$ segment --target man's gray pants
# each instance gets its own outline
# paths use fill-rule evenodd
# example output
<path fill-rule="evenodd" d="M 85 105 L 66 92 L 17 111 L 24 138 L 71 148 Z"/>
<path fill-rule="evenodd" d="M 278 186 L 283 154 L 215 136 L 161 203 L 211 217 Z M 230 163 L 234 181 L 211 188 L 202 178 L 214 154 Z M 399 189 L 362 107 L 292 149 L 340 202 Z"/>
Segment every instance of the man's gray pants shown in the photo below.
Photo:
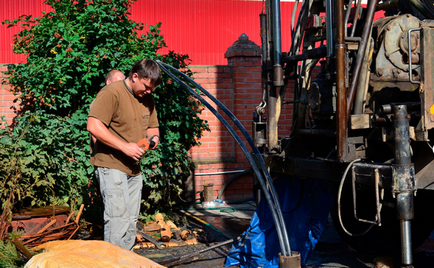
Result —
<path fill-rule="evenodd" d="M 95 167 L 95 174 L 100 186 L 100 190 L 103 198 L 104 206 L 104 240 L 111 243 L 122 247 L 129 250 L 133 249 L 136 239 L 136 225 L 140 209 L 142 186 L 143 184 L 142 175 L 130 176 L 125 173 L 118 170 L 102 167 Z"/>

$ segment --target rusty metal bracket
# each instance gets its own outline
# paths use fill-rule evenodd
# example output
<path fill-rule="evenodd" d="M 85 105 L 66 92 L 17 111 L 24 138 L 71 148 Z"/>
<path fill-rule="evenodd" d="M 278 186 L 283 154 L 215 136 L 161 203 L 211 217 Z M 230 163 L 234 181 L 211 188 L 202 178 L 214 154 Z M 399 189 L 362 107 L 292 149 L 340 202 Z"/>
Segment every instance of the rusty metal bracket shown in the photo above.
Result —
<path fill-rule="evenodd" d="M 414 31 L 419 31 L 423 28 L 413 28 L 408 30 L 408 47 L 409 53 L 408 51 L 409 63 L 409 78 L 410 82 L 415 84 L 419 84 L 422 82 L 420 81 L 413 80 L 412 73 L 412 54 L 411 47 L 412 49 L 411 42 L 411 32 Z"/>
<path fill-rule="evenodd" d="M 375 190 L 376 196 L 376 221 L 373 221 L 360 218 L 357 215 L 356 189 L 356 170 L 355 172 L 356 167 L 354 165 L 352 168 L 352 181 L 353 199 L 353 203 L 354 213 L 355 219 L 361 222 L 363 222 L 373 224 L 380 226 L 381 226 L 381 211 L 382 207 L 381 200 L 383 199 L 384 195 L 384 188 L 380 188 L 380 173 L 378 168 L 374 169 Z"/>
<path fill-rule="evenodd" d="M 432 53 L 432 45 L 434 41 L 434 20 L 425 20 L 420 23 L 422 29 L 421 40 L 421 50 L 422 72 L 423 84 L 419 90 L 421 97 L 421 112 L 422 130 L 424 134 L 424 138 L 427 142 L 428 138 L 428 130 L 434 128 L 434 115 L 433 111 L 434 101 L 434 96 L 433 91 L 430 87 L 434 82 L 434 53 Z M 425 90 L 422 86 L 425 85 Z"/>

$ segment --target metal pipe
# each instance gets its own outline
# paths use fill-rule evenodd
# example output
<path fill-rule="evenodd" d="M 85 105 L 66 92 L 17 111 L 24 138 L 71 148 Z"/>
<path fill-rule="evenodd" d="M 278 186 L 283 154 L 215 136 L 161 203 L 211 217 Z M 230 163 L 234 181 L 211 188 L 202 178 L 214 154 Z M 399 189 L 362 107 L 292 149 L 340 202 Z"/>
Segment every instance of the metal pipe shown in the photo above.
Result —
<path fill-rule="evenodd" d="M 280 5 L 280 0 L 272 0 L 272 4 L 273 24 L 273 45 L 274 61 L 274 65 L 281 65 L 281 50 L 282 52 L 281 45 L 281 26 Z"/>
<path fill-rule="evenodd" d="M 404 105 L 395 105 L 391 108 L 394 114 L 394 118 L 395 148 L 395 163 L 399 165 L 407 165 L 411 164 L 410 142 L 409 131 L 409 120 L 407 111 L 407 107 Z"/>
<path fill-rule="evenodd" d="M 294 3 L 294 5 L 291 18 L 291 27 L 290 25 L 291 31 L 291 40 L 294 40 L 295 34 L 295 19 L 296 15 L 299 2 L 299 0 L 296 0 Z"/>
<path fill-rule="evenodd" d="M 345 14 L 344 25 L 347 25 L 348 23 L 349 18 L 351 11 L 353 3 L 353 1 L 356 1 L 354 0 L 350 0 L 348 4 L 348 6 Z M 348 34 L 346 30 L 345 33 L 345 37 L 348 37 Z"/>
<path fill-rule="evenodd" d="M 280 150 L 280 148 L 278 148 L 278 124 L 277 105 L 278 97 L 276 87 L 272 85 L 268 82 L 266 86 L 267 87 L 268 113 L 268 148 L 270 152 L 278 153 Z"/>
<path fill-rule="evenodd" d="M 277 87 L 283 85 L 283 73 L 281 63 L 281 51 L 280 28 L 280 9 L 279 1 L 273 0 L 269 0 L 267 3 L 267 18 L 269 22 L 267 26 L 268 32 L 272 32 L 271 41 L 270 49 L 274 50 L 270 52 L 271 61 L 267 64 L 267 68 L 271 65 L 273 65 L 273 72 L 267 72 L 265 79 L 266 81 L 265 85 L 267 94 L 268 112 L 268 148 L 270 152 L 278 153 L 280 151 L 278 147 L 278 125 L 277 104 Z M 275 27 L 278 22 L 279 27 Z M 274 12 L 279 12 L 278 15 Z"/>
<path fill-rule="evenodd" d="M 265 75 L 265 73 L 267 66 L 267 16 L 265 13 L 261 13 L 260 16 L 260 31 L 261 35 L 262 53 L 262 74 Z"/>
<path fill-rule="evenodd" d="M 373 49 L 373 43 L 371 37 L 369 43 L 371 44 L 366 48 L 361 71 L 361 79 L 360 77 L 361 82 L 358 84 L 356 94 L 354 106 L 354 114 L 362 114 L 364 110 L 364 102 L 369 86 L 369 77 L 370 71 L 369 67 L 371 63 Z"/>
<path fill-rule="evenodd" d="M 201 254 L 207 251 L 215 249 L 221 247 L 225 245 L 231 244 L 236 241 L 241 239 L 238 236 L 236 240 L 232 238 L 230 239 L 213 245 L 186 255 L 165 261 L 160 261 L 159 264 L 164 266 L 167 267 L 172 267 L 181 263 L 189 261 L 200 254 Z M 209 227 L 211 227 L 210 226 L 221 232 L 220 230 L 209 224 L 210 225 L 205 225 Z M 200 218 L 194 217 L 195 221 L 196 220 Z"/>
<path fill-rule="evenodd" d="M 405 108 L 407 112 L 408 114 L 408 111 L 420 111 L 420 107 L 421 103 L 419 102 L 402 102 L 399 104 L 407 107 Z M 385 104 L 381 106 L 379 110 L 382 113 L 389 114 L 393 112 L 393 110 L 392 105 L 388 104 Z"/>
<path fill-rule="evenodd" d="M 296 62 L 309 59 L 320 59 L 328 55 L 328 47 L 322 46 L 320 46 L 320 47 L 308 50 L 303 51 L 301 54 L 284 57 L 282 58 L 282 62 L 287 63 L 292 62 Z"/>
<path fill-rule="evenodd" d="M 376 169 L 374 170 L 375 174 L 375 179 L 376 195 L 376 199 L 377 217 L 377 223 L 380 227 L 381 225 L 381 201 L 382 200 L 379 200 L 384 198 L 380 197 L 380 192 L 381 192 L 379 188 L 380 182 L 380 173 L 378 169 Z M 382 190 L 383 192 L 384 194 L 384 190 Z"/>
<path fill-rule="evenodd" d="M 337 27 L 335 51 L 336 55 L 336 76 L 337 100 L 337 118 L 336 122 L 337 136 L 337 155 L 338 161 L 345 161 L 347 154 L 347 149 L 346 151 L 347 141 L 348 119 L 346 109 L 347 104 L 346 87 L 345 79 L 346 61 L 345 29 L 345 25 L 342 23 L 344 20 L 344 9 L 343 11 L 344 4 L 344 0 L 336 0 L 336 29 Z"/>
<path fill-rule="evenodd" d="M 334 55 L 334 50 L 333 52 L 334 47 L 333 44 L 333 34 L 334 36 L 333 29 L 333 19 L 332 4 L 332 0 L 326 0 L 326 31 L 327 51 L 327 56 L 330 57 Z"/>
<path fill-rule="evenodd" d="M 358 17 L 360 13 L 361 7 L 361 0 L 358 0 L 358 1 L 355 14 L 353 21 L 352 29 L 351 34 L 350 36 L 353 37 L 355 32 L 356 26 L 357 28 L 357 23 Z"/>
<path fill-rule="evenodd" d="M 401 222 L 401 250 L 402 264 L 407 265 L 411 265 L 413 260 L 411 245 L 412 241 L 411 232 L 411 221 L 414 217 L 413 197 L 415 190 L 415 173 L 414 166 L 411 162 L 411 153 L 409 131 L 409 117 L 407 113 L 407 107 L 404 105 L 395 105 L 393 108 L 394 117 L 395 151 L 395 164 L 393 164 L 393 170 L 392 174 L 393 180 L 393 194 L 396 195 L 396 204 L 398 217 Z"/>
<path fill-rule="evenodd" d="M 272 16 L 273 38 L 273 52 L 274 56 L 273 67 L 273 85 L 276 87 L 280 87 L 284 85 L 283 76 L 283 69 L 281 63 L 281 56 L 282 52 L 281 43 L 281 23 L 280 4 L 280 0 L 272 0 Z M 276 127 L 276 133 L 277 131 L 277 125 Z"/>
<path fill-rule="evenodd" d="M 345 37 L 345 41 L 354 42 L 359 42 L 361 41 L 361 37 Z"/>
<path fill-rule="evenodd" d="M 246 171 L 244 170 L 235 170 L 233 171 L 225 171 L 221 172 L 207 173 L 195 173 L 194 176 L 198 176 L 215 175 L 230 174 L 237 173 L 241 173 Z"/>
<path fill-rule="evenodd" d="M 401 248 L 402 264 L 407 265 L 411 265 L 413 262 L 412 253 L 412 249 L 411 226 L 411 222 L 402 220 L 400 221 L 401 237 Z"/>
<path fill-rule="evenodd" d="M 377 0 L 370 0 L 368 6 L 367 12 L 366 23 L 362 33 L 362 37 L 360 42 L 355 64 L 353 72 L 352 82 L 350 88 L 348 96 L 347 111 L 347 115 L 350 114 L 353 103 L 355 96 L 356 90 L 358 83 L 362 65 L 364 58 L 367 45 L 369 41 L 369 37 L 371 30 L 374 17 Z"/>

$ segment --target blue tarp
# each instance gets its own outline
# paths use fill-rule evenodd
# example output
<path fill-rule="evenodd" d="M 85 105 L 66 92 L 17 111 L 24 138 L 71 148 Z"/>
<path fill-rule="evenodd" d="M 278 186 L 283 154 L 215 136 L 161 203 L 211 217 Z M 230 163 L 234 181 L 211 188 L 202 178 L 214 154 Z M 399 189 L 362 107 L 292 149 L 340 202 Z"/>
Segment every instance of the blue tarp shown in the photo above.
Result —
<path fill-rule="evenodd" d="M 304 180 L 296 178 L 281 177 L 274 182 L 274 184 L 281 206 L 286 227 L 290 238 L 291 250 L 300 252 L 301 258 L 301 264 L 304 268 L 307 259 L 317 243 L 326 225 L 329 213 L 334 201 L 334 186 L 320 180 Z M 279 262 L 278 255 L 281 251 L 274 223 L 266 199 L 262 198 L 252 218 L 251 222 L 247 231 L 242 234 L 242 239 L 234 243 L 226 260 L 225 267 L 238 265 L 242 268 L 254 268 L 261 267 L 265 268 L 278 267 Z"/>

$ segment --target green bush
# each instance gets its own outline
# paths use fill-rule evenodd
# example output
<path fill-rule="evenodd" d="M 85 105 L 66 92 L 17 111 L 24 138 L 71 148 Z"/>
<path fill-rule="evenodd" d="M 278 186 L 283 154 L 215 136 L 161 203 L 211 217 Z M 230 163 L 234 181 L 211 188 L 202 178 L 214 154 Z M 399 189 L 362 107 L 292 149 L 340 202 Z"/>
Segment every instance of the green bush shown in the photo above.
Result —
<path fill-rule="evenodd" d="M 0 267 L 5 268 L 10 268 L 23 267 L 25 263 L 19 256 L 15 247 L 13 243 L 12 243 L 10 239 L 8 242 L 4 242 L 0 240 Z"/>
<path fill-rule="evenodd" d="M 61 205 L 74 205 L 81 201 L 81 187 L 86 186 L 88 175 L 91 171 L 88 161 L 87 151 L 83 146 L 88 140 L 88 134 L 85 130 L 87 118 L 85 114 L 74 113 L 69 117 L 62 117 L 45 113 L 40 111 L 28 112 L 18 117 L 14 128 L 5 127 L 0 129 L 1 139 L 0 153 L 1 157 L 1 177 L 6 179 L 3 186 L 4 191 L 2 197 L 3 205 L 9 189 L 13 187 L 15 208 L 23 206 L 31 206 L 38 207 L 52 204 Z"/>
<path fill-rule="evenodd" d="M 160 25 L 150 26 L 146 34 L 138 36 L 144 25 L 128 18 L 133 0 L 46 0 L 46 4 L 50 5 L 54 11 L 35 17 L 23 15 L 16 19 L 2 22 L 10 26 L 26 26 L 14 38 L 14 52 L 27 55 L 27 62 L 10 66 L 7 72 L 12 89 L 22 107 L 22 114 L 16 118 L 13 126 L 0 126 L 0 161 L 4 188 L 0 193 L 0 198 L 4 208 L 10 195 L 16 207 L 29 205 L 38 206 L 49 204 L 69 205 L 74 209 L 89 196 L 89 181 L 93 176 L 93 168 L 89 163 L 89 135 L 86 130 L 86 123 L 89 106 L 104 83 L 105 74 L 112 69 L 118 69 L 126 73 L 137 60 L 145 58 L 158 59 L 179 68 L 185 68 L 189 62 L 189 57 L 171 51 L 166 55 L 161 55 L 156 52 L 166 46 L 159 29 Z M 156 106 L 160 121 L 161 144 L 157 150 L 147 152 L 142 161 L 144 182 L 147 198 L 144 203 L 149 214 L 161 206 L 173 205 L 181 190 L 182 183 L 189 174 L 192 164 L 187 153 L 190 148 L 199 144 L 198 139 L 209 127 L 199 118 L 200 108 L 193 97 L 163 74 L 163 82 L 154 92 Z"/>

